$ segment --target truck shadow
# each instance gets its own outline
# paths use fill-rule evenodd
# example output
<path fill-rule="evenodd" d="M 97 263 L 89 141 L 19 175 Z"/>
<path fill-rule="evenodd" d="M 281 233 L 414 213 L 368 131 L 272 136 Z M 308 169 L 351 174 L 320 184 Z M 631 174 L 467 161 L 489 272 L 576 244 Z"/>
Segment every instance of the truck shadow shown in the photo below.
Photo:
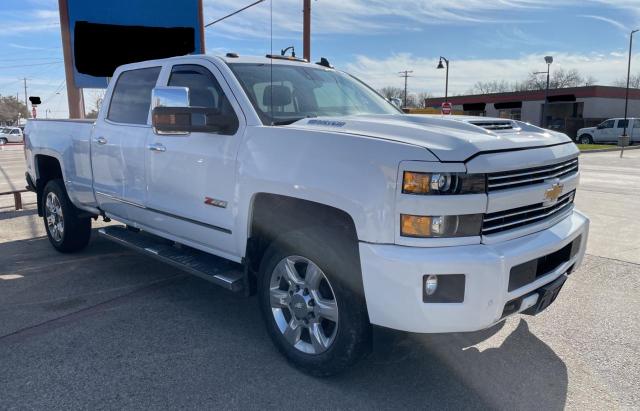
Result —
<path fill-rule="evenodd" d="M 518 321 L 516 328 L 497 346 L 481 350 L 474 346 L 494 336 L 503 328 L 504 322 L 484 331 L 468 333 L 423 335 L 404 333 L 386 329 L 375 329 L 374 350 L 370 358 L 358 369 L 335 383 L 347 386 L 359 387 L 358 380 L 365 375 L 377 374 L 381 377 L 375 380 L 376 386 L 363 386 L 369 396 L 386 391 L 385 387 L 390 383 L 395 387 L 394 394 L 398 399 L 407 396 L 422 398 L 424 404 L 440 404 L 458 408 L 452 403 L 461 401 L 475 408 L 508 409 L 530 409 L 559 410 L 564 409 L 567 393 L 568 375 L 566 366 L 552 349 L 530 331 L 526 320 L 516 318 L 508 321 Z M 446 388 L 438 392 L 444 386 L 459 386 L 454 390 Z"/>
<path fill-rule="evenodd" d="M 245 299 L 195 277 L 180 274 L 174 268 L 128 251 L 124 248 L 95 237 L 86 250 L 77 254 L 63 256 L 52 249 L 45 238 L 0 243 L 0 274 L 22 274 L 24 278 L 6 282 L 0 289 L 0 323 L 7 321 L 6 332 L 16 334 L 0 340 L 6 349 L 4 359 L 12 373 L 25 374 L 31 380 L 58 387 L 60 381 L 83 385 L 83 399 L 89 404 L 104 388 L 104 380 L 116 385 L 119 395 L 136 395 L 141 409 L 154 398 L 183 399 L 186 408 L 210 408 L 215 404 L 224 408 L 224 398 L 232 398 L 238 408 L 283 408 L 282 393 L 294 387 L 306 387 L 298 393 L 307 404 L 320 408 L 414 409 L 418 408 L 459 409 L 563 409 L 566 401 L 568 379 L 566 366 L 553 350 L 531 332 L 525 320 L 516 318 L 481 332 L 459 334 L 419 335 L 375 328 L 373 353 L 354 368 L 339 376 L 323 379 L 311 378 L 289 365 L 271 344 L 264 328 L 255 298 Z M 51 350 L 39 367 L 23 366 L 26 356 Z M 90 370 L 104 368 L 110 370 L 98 379 Z M 474 347 L 486 339 L 489 348 Z M 164 280 L 168 280 L 154 287 L 141 287 Z M 64 355 L 64 363 L 54 359 Z M 28 325 L 31 330 L 17 331 Z M 323 403 L 312 402 L 324 397 Z"/>

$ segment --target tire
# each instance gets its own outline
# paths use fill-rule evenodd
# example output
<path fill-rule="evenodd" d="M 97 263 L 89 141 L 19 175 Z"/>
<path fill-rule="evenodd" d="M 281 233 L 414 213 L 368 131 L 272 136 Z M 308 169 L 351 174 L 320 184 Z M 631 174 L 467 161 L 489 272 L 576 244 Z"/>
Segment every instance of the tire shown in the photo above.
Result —
<path fill-rule="evenodd" d="M 43 191 L 42 198 L 43 221 L 49 240 L 56 250 L 63 253 L 69 253 L 81 250 L 88 244 L 91 232 L 91 221 L 89 217 L 79 217 L 79 210 L 70 202 L 63 183 L 60 179 L 49 180 Z"/>
<path fill-rule="evenodd" d="M 9 142 L 8 141 L 6 138 L 0 138 L 0 146 L 5 145 Z"/>
<path fill-rule="evenodd" d="M 371 350 L 371 329 L 365 303 L 357 248 L 353 251 L 345 236 L 329 229 L 305 229 L 284 234 L 269 246 L 261 261 L 258 282 L 258 295 L 260 307 L 271 339 L 282 354 L 294 365 L 304 372 L 319 377 L 330 376 L 341 372 L 361 359 Z"/>
<path fill-rule="evenodd" d="M 586 134 L 583 134 L 579 136 L 578 141 L 579 144 L 593 144 L 593 139 L 590 135 Z"/>

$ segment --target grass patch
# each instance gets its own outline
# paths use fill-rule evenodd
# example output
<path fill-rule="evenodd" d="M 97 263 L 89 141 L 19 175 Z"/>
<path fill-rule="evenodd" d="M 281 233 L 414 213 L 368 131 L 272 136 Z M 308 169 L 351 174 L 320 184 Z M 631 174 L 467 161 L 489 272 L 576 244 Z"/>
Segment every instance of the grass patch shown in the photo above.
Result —
<path fill-rule="evenodd" d="M 613 145 L 593 144 L 577 144 L 578 148 L 582 151 L 596 150 L 601 149 L 605 149 L 616 148 L 619 146 Z"/>

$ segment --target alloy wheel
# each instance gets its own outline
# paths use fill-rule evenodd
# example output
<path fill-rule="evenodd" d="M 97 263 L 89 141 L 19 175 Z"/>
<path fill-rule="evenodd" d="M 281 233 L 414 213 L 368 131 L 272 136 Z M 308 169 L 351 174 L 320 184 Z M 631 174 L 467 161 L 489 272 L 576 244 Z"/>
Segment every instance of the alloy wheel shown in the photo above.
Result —
<path fill-rule="evenodd" d="M 304 257 L 292 255 L 284 258 L 277 264 L 271 274 L 270 283 L 270 300 L 271 310 L 277 326 L 287 342 L 300 351 L 309 354 L 319 354 L 329 349 L 335 340 L 338 328 L 338 307 L 335 294 L 325 274 L 315 263 Z"/>
<path fill-rule="evenodd" d="M 45 203 L 45 215 L 48 229 L 50 234 L 55 241 L 58 242 L 62 241 L 64 230 L 64 222 L 61 204 L 57 195 L 50 191 L 47 195 Z"/>

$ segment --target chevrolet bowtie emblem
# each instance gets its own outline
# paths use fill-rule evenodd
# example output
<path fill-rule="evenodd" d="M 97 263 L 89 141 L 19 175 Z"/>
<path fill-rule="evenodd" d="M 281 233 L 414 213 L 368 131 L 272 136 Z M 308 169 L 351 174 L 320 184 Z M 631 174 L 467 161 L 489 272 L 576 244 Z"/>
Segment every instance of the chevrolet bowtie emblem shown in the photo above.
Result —
<path fill-rule="evenodd" d="M 544 198 L 544 203 L 547 204 L 552 204 L 556 202 L 563 191 L 563 184 L 559 183 L 554 183 L 550 188 L 545 191 Z"/>

